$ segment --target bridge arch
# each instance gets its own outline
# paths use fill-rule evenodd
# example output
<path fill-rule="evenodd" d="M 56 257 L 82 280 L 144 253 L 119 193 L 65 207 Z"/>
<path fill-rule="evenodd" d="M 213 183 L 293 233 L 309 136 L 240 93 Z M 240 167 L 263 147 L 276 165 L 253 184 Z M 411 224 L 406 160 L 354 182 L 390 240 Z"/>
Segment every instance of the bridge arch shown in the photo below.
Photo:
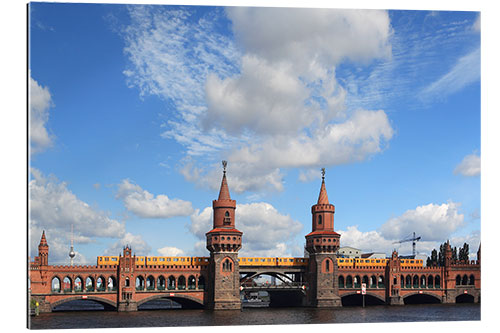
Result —
<path fill-rule="evenodd" d="M 341 295 L 341 301 L 343 306 L 361 306 L 363 301 L 362 299 L 362 295 L 354 291 Z M 365 305 L 382 305 L 386 304 L 385 298 L 379 295 L 369 292 L 365 293 Z"/>
<path fill-rule="evenodd" d="M 442 303 L 441 297 L 432 293 L 426 292 L 412 292 L 403 296 L 404 305 L 405 304 L 419 304 L 438 303 Z"/>
<path fill-rule="evenodd" d="M 61 292 L 61 280 L 59 276 L 56 275 L 52 277 L 51 282 L 51 290 L 53 293 L 56 292 Z"/>
<path fill-rule="evenodd" d="M 291 278 L 285 274 L 278 272 L 269 271 L 266 271 L 262 272 L 258 272 L 251 275 L 247 276 L 240 280 L 240 284 L 244 284 L 246 281 L 250 281 L 262 275 L 266 275 L 274 277 L 285 283 L 288 283 L 293 282 L 292 278 Z"/>
<path fill-rule="evenodd" d="M 116 310 L 117 306 L 116 302 L 97 296 L 88 295 L 86 299 L 87 300 L 95 301 L 96 302 L 101 304 L 105 306 L 114 308 Z M 75 296 L 73 297 L 66 297 L 57 301 L 53 302 L 50 303 L 51 309 L 52 311 L 56 307 L 65 303 L 73 301 L 78 301 L 82 300 L 82 296 Z"/>
<path fill-rule="evenodd" d="M 457 303 L 474 303 L 474 296 L 470 294 L 463 293 L 461 294 L 456 296 L 455 301 Z"/>
<path fill-rule="evenodd" d="M 159 299 L 170 299 L 180 304 L 183 308 L 186 307 L 191 308 L 195 307 L 196 308 L 200 308 L 204 306 L 204 304 L 201 300 L 194 297 L 188 295 L 178 294 L 175 296 L 169 296 L 165 294 L 158 294 L 160 295 L 155 295 L 148 297 L 145 298 L 137 302 L 138 307 L 143 304 L 148 302 L 151 301 Z"/>
<path fill-rule="evenodd" d="M 84 281 L 82 277 L 78 275 L 79 276 L 75 277 L 74 284 L 74 291 L 77 292 L 83 292 L 84 285 Z"/>

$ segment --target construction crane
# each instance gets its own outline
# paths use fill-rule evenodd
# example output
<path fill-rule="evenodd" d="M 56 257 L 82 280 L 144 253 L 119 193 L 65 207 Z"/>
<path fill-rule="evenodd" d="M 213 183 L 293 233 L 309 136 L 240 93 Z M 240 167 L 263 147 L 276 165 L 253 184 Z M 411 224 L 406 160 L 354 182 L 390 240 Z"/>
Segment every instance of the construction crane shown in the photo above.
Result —
<path fill-rule="evenodd" d="M 419 235 L 417 238 L 415 232 L 413 232 L 413 237 L 408 237 L 402 240 L 395 242 L 394 243 L 394 244 L 399 243 L 409 242 L 412 241 L 413 251 L 413 256 L 417 255 L 416 254 L 416 242 L 420 240 L 421 238 Z"/>

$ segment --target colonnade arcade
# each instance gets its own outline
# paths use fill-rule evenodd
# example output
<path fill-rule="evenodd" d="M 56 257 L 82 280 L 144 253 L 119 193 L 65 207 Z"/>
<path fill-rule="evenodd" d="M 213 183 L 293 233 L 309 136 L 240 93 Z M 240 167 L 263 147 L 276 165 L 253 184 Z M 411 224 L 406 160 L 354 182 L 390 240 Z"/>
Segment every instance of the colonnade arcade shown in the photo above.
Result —
<path fill-rule="evenodd" d="M 105 292 L 115 292 L 117 289 L 117 281 L 116 276 L 112 275 L 106 276 L 102 275 L 96 276 L 79 276 L 74 277 L 68 276 L 61 277 L 57 275 L 51 279 L 51 289 L 52 293 Z M 136 291 L 167 290 L 205 290 L 206 281 L 205 277 L 201 275 L 191 275 L 187 276 L 181 275 L 172 275 L 166 276 L 160 275 L 156 276 L 150 275 L 138 275 L 135 280 Z M 125 281 L 129 285 L 129 281 Z"/>

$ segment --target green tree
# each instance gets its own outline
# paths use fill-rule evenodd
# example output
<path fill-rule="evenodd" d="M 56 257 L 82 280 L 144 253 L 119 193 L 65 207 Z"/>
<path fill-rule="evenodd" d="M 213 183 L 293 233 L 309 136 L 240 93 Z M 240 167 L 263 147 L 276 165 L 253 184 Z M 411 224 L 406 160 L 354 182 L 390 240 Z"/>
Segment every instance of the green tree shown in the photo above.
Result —
<path fill-rule="evenodd" d="M 466 243 L 464 243 L 463 247 L 460 247 L 459 252 L 458 258 L 459 260 L 468 261 L 469 259 L 469 245 Z"/>

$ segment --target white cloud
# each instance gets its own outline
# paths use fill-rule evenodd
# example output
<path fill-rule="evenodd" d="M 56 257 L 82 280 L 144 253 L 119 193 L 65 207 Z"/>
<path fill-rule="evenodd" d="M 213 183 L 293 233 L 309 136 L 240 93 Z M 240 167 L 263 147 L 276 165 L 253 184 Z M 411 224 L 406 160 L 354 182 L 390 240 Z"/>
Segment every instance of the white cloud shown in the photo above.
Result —
<path fill-rule="evenodd" d="M 104 255 L 112 255 L 114 256 L 118 255 L 123 254 L 123 250 L 127 245 L 132 249 L 133 254 L 138 255 L 149 255 L 151 251 L 151 247 L 147 243 L 140 235 L 134 235 L 128 231 L 123 237 L 109 247 L 104 251 Z"/>
<path fill-rule="evenodd" d="M 42 151 L 49 147 L 51 147 L 53 143 L 53 137 L 48 132 L 46 127 L 49 117 L 49 110 L 53 103 L 49 89 L 38 84 L 38 82 L 32 78 L 30 72 L 29 97 L 29 108 L 30 112 L 29 117 L 29 125 L 30 149 L 31 153 L 37 153 Z"/>
<path fill-rule="evenodd" d="M 400 240 L 415 232 L 424 240 L 429 241 L 440 241 L 449 237 L 454 232 L 464 225 L 464 215 L 458 212 L 460 204 L 450 201 L 448 203 L 439 205 L 431 203 L 431 204 L 419 206 L 413 210 L 408 210 L 400 216 L 389 219 L 380 229 L 381 234 L 384 238 L 391 239 Z"/>
<path fill-rule="evenodd" d="M 147 191 L 142 189 L 140 186 L 132 183 L 128 179 L 124 179 L 118 186 L 117 198 L 123 200 L 126 208 L 137 216 L 145 218 L 169 218 L 175 216 L 186 216 L 191 214 L 193 210 L 191 202 L 178 199 L 170 199 L 165 195 L 159 195 L 155 196 Z"/>
<path fill-rule="evenodd" d="M 475 154 L 471 154 L 466 156 L 463 159 L 460 163 L 454 170 L 454 174 L 460 174 L 468 177 L 479 176 L 481 172 L 481 157 Z"/>
<path fill-rule="evenodd" d="M 357 162 L 383 150 L 383 144 L 391 139 L 393 131 L 384 111 L 360 110 L 351 114 L 344 109 L 346 91 L 337 81 L 335 74 L 336 66 L 343 61 L 365 64 L 375 59 L 388 59 L 391 55 L 390 37 L 392 33 L 388 13 L 384 11 L 334 10 L 309 10 L 254 8 L 227 8 L 227 14 L 232 23 L 238 44 L 219 32 L 218 25 L 226 23 L 221 12 L 217 11 L 195 19 L 188 11 L 146 7 L 131 7 L 132 24 L 124 30 L 127 53 L 131 64 L 125 73 L 130 86 L 138 87 L 142 94 L 156 94 L 172 102 L 177 112 L 169 117 L 163 137 L 175 140 L 187 148 L 187 154 L 192 159 L 180 169 L 185 178 L 214 188 L 219 173 L 204 166 L 213 164 L 214 156 L 225 156 L 239 173 L 233 173 L 232 185 L 236 192 L 283 188 L 281 168 L 294 167 L 304 168 Z"/>
<path fill-rule="evenodd" d="M 174 247 L 168 247 L 159 248 L 157 251 L 161 256 L 184 256 L 185 254 L 185 252 L 181 249 Z"/>
<path fill-rule="evenodd" d="M 59 181 L 54 177 L 45 177 L 39 170 L 31 168 L 31 179 L 29 183 L 29 213 L 30 255 L 35 256 L 42 231 L 45 230 L 47 237 L 51 239 L 50 247 L 51 251 L 50 256 L 52 261 L 67 261 L 71 235 L 71 224 L 74 228 L 74 236 L 75 244 L 92 242 L 97 237 L 108 237 L 115 238 L 122 237 L 125 233 L 125 227 L 123 223 L 109 217 L 108 213 L 93 208 L 78 198 L 67 188 L 67 184 Z"/>
<path fill-rule="evenodd" d="M 420 94 L 423 99 L 436 98 L 442 98 L 457 92 L 469 85 L 480 80 L 480 61 L 481 59 L 480 48 L 478 48 L 458 59 L 454 66 L 445 74 L 425 88 Z"/>
<path fill-rule="evenodd" d="M 240 256 L 266 256 L 281 255 L 285 256 L 294 255 L 302 255 L 298 246 L 291 241 L 294 237 L 302 231 L 302 224 L 297 221 L 292 219 L 289 215 L 284 215 L 280 213 L 271 205 L 264 202 L 259 203 L 243 204 L 237 205 L 236 214 L 236 223 L 237 229 L 243 232 L 243 246 L 240 252 Z M 212 214 L 212 207 L 207 207 L 200 213 L 198 209 L 191 217 L 190 231 L 201 240 L 205 240 L 205 233 L 211 230 L 213 225 Z M 201 244 L 200 249 L 205 245 Z"/>
<path fill-rule="evenodd" d="M 481 30 L 481 15 L 482 14 L 478 13 L 477 17 L 472 27 L 472 30 L 476 32 L 480 32 Z"/>

